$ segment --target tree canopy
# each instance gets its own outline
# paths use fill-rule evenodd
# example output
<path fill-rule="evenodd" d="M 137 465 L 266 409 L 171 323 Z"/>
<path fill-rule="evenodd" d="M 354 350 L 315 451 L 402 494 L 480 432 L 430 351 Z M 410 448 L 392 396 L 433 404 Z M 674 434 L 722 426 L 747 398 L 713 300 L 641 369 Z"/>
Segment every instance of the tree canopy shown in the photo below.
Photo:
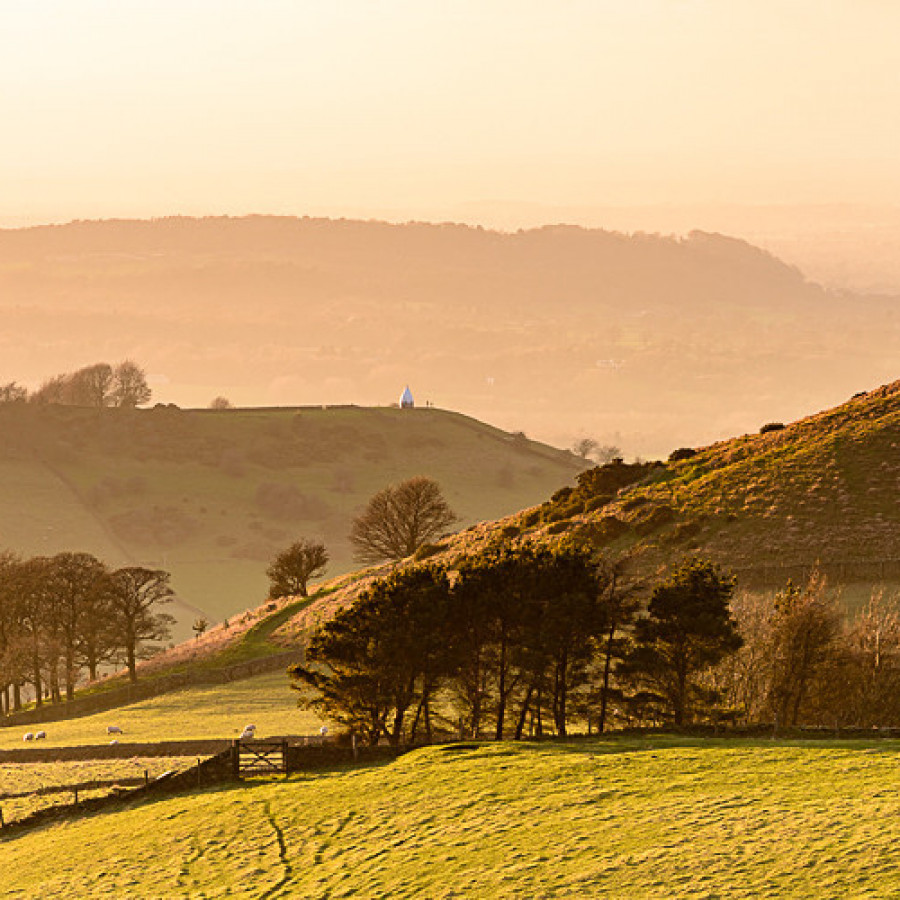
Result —
<path fill-rule="evenodd" d="M 363 562 L 379 562 L 385 560 L 400 560 L 415 553 L 422 545 L 438 537 L 457 520 L 456 514 L 452 511 L 436 481 L 419 476 L 378 491 L 370 500 L 364 512 L 352 521 L 350 540 L 355 549 L 356 558 Z"/>

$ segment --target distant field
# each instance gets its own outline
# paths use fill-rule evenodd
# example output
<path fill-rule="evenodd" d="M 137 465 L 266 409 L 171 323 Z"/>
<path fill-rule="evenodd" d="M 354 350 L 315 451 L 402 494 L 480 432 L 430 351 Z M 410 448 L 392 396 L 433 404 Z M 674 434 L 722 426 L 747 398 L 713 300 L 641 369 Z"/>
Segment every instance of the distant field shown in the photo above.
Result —
<path fill-rule="evenodd" d="M 459 517 L 459 528 L 514 512 L 539 502 L 574 477 L 583 465 L 572 454 L 511 434 L 459 414 L 433 408 L 408 410 L 361 407 L 193 410 L 164 407 L 142 410 L 105 410 L 102 416 L 86 408 L 9 405 L 0 407 L 0 548 L 33 555 L 85 549 L 114 566 L 137 564 L 167 569 L 181 602 L 170 608 L 179 621 L 174 638 L 183 641 L 197 615 L 219 622 L 263 601 L 267 590 L 266 566 L 276 552 L 301 536 L 324 540 L 331 556 L 329 576 L 355 569 L 348 538 L 351 519 L 377 490 L 417 474 L 436 478 Z"/>
<path fill-rule="evenodd" d="M 0 889 L 4 896 L 302 897 L 429 898 L 472 897 L 881 897 L 896 896 L 900 870 L 896 849 L 900 834 L 900 742 L 793 743 L 620 738 L 559 744 L 434 747 L 411 753 L 390 764 L 232 786 L 140 804 L 135 808 L 50 827 L 10 839 L 3 847 Z"/>
<path fill-rule="evenodd" d="M 26 746 L 21 738 L 25 732 L 43 728 L 49 737 L 39 745 L 45 747 L 108 743 L 106 725 L 115 724 L 124 730 L 123 741 L 142 743 L 169 740 L 236 738 L 246 723 L 256 724 L 258 736 L 317 733 L 322 723 L 314 716 L 296 707 L 296 694 L 290 688 L 287 676 L 281 671 L 223 685 L 193 688 L 163 695 L 152 699 L 91 716 L 48 723 L 44 725 L 0 728 L 0 750 Z"/>

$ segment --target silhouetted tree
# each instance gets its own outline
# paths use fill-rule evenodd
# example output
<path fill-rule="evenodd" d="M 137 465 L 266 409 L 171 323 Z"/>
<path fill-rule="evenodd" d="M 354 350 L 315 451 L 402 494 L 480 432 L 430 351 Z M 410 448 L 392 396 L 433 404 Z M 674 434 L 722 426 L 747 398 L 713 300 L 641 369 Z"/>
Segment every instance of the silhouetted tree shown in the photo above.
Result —
<path fill-rule="evenodd" d="M 209 403 L 209 408 L 215 410 L 225 410 L 233 408 L 231 401 L 227 398 L 223 396 L 217 396 Z"/>
<path fill-rule="evenodd" d="M 288 670 L 300 689 L 305 685 L 316 690 L 313 696 L 302 697 L 300 703 L 314 708 L 375 745 L 383 734 L 396 744 L 401 740 L 406 712 L 419 700 L 414 732 L 420 717 L 428 718 L 428 703 L 445 666 L 446 640 L 444 625 L 450 588 L 444 571 L 430 566 L 404 571 L 374 582 L 349 608 L 342 610 L 313 636 L 307 651 L 307 661 L 316 663 L 316 667 L 295 666 Z"/>
<path fill-rule="evenodd" d="M 635 645 L 627 660 L 625 668 L 639 685 L 646 685 L 661 701 L 675 725 L 680 727 L 689 721 L 697 700 L 708 700 L 697 678 L 698 674 L 740 648 L 743 643 L 728 605 L 734 590 L 734 579 L 722 573 L 712 562 L 695 558 L 683 562 L 667 580 L 653 589 L 646 616 L 636 620 L 634 632 Z"/>
<path fill-rule="evenodd" d="M 170 635 L 169 626 L 174 620 L 173 616 L 155 611 L 156 606 L 172 601 L 174 595 L 168 583 L 170 575 L 166 572 L 138 567 L 127 567 L 112 572 L 110 590 L 110 602 L 113 628 L 118 644 L 122 650 L 131 681 L 137 681 L 136 661 L 149 653 L 148 649 L 142 646 L 145 642 L 166 640 Z"/>
<path fill-rule="evenodd" d="M 355 549 L 357 559 L 364 562 L 378 562 L 384 560 L 398 560 L 411 555 L 424 544 L 440 536 L 457 518 L 445 499 L 436 481 L 420 476 L 381 490 L 371 498 L 364 512 L 354 520 L 351 527 L 350 540 Z"/>
<path fill-rule="evenodd" d="M 14 381 L 0 386 L 0 404 L 23 402 L 27 399 L 28 394 L 27 389 L 19 385 Z"/>
<path fill-rule="evenodd" d="M 771 625 L 771 705 L 774 713 L 775 727 L 796 725 L 814 679 L 820 670 L 829 660 L 840 632 L 840 622 L 836 611 L 826 594 L 824 579 L 815 573 L 804 590 L 789 582 L 785 589 L 776 595 Z"/>
<path fill-rule="evenodd" d="M 270 580 L 269 597 L 274 598 L 296 595 L 304 597 L 308 596 L 308 583 L 310 579 L 324 574 L 329 558 L 326 548 L 321 542 L 301 539 L 276 555 L 266 572 Z"/>
<path fill-rule="evenodd" d="M 98 613 L 93 599 L 102 592 L 106 570 L 100 561 L 90 554 L 66 552 L 58 554 L 49 560 L 49 576 L 48 591 L 52 593 L 56 624 L 62 641 L 64 653 L 64 672 L 66 696 L 67 700 L 73 699 L 77 677 L 77 660 L 79 645 L 86 617 Z"/>
<path fill-rule="evenodd" d="M 29 401 L 35 404 L 66 404 L 71 402 L 69 398 L 69 376 L 63 375 L 57 375 L 45 380 L 38 389 L 32 392 Z"/>
<path fill-rule="evenodd" d="M 98 363 L 93 365 L 82 368 L 71 375 L 68 382 L 69 402 L 75 405 L 93 406 L 100 409 L 113 405 L 114 399 L 114 375 L 112 367 L 107 363 Z"/>
<path fill-rule="evenodd" d="M 145 371 L 137 364 L 130 360 L 126 360 L 116 366 L 113 372 L 112 399 L 116 406 L 126 408 L 134 408 L 149 402 L 152 396 L 152 392 L 147 382 Z"/>
<path fill-rule="evenodd" d="M 598 449 L 598 445 L 597 441 L 589 437 L 577 439 L 573 442 L 572 449 L 575 454 L 585 459 L 589 459 L 594 453 Z"/>

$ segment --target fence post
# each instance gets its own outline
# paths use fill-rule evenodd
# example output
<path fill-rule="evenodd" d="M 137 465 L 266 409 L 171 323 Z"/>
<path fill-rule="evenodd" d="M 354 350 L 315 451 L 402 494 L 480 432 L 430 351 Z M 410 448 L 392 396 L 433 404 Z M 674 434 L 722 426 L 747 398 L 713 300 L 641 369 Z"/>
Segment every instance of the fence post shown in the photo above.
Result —
<path fill-rule="evenodd" d="M 232 773 L 235 779 L 240 779 L 240 756 L 239 743 L 236 739 L 232 739 L 231 744 L 231 757 Z"/>
<path fill-rule="evenodd" d="M 282 738 L 281 744 L 282 746 L 282 760 L 284 773 L 286 776 L 289 772 L 288 761 L 288 744 L 286 738 Z"/>

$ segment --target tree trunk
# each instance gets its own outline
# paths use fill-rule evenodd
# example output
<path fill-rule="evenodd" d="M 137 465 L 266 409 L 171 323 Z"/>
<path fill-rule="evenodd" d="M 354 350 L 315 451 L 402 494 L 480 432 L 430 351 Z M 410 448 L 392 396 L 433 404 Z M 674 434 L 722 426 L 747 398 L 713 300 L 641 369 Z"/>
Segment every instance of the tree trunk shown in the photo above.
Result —
<path fill-rule="evenodd" d="M 21 685 L 17 680 L 13 685 L 13 707 L 14 711 L 18 711 L 22 709 L 21 694 Z"/>
<path fill-rule="evenodd" d="M 33 681 L 35 693 L 35 706 L 39 707 L 43 705 L 43 698 L 42 681 L 40 671 L 40 661 L 38 655 L 35 653 L 32 658 Z"/>
<path fill-rule="evenodd" d="M 601 701 L 598 725 L 598 733 L 602 734 L 604 732 L 607 714 L 609 685 L 611 673 L 611 666 L 613 642 L 616 629 L 616 625 L 613 621 L 608 634 L 606 643 L 603 675 L 601 691 Z"/>
<path fill-rule="evenodd" d="M 504 635 L 501 641 L 500 654 L 500 660 L 498 676 L 498 693 L 499 691 L 497 720 L 495 734 L 495 740 L 499 741 L 503 739 L 503 728 L 505 715 L 506 701 L 506 641 Z"/>
<path fill-rule="evenodd" d="M 57 703 L 61 702 L 61 698 L 59 674 L 59 659 L 53 661 L 50 667 L 49 679 L 50 683 L 50 691 L 52 702 Z"/>
<path fill-rule="evenodd" d="M 533 682 L 528 688 L 519 715 L 515 730 L 514 740 L 521 740 L 524 727 L 534 689 Z"/>
<path fill-rule="evenodd" d="M 557 663 L 555 682 L 554 710 L 556 730 L 559 736 L 565 737 L 567 732 L 567 669 L 567 653 L 564 651 Z"/>
<path fill-rule="evenodd" d="M 411 744 L 415 744 L 418 727 L 426 699 L 426 695 L 424 691 L 417 708 L 411 728 L 410 739 Z"/>
<path fill-rule="evenodd" d="M 74 699 L 75 689 L 75 672 L 74 651 L 67 647 L 65 663 L 65 678 L 66 700 L 70 701 Z"/>

